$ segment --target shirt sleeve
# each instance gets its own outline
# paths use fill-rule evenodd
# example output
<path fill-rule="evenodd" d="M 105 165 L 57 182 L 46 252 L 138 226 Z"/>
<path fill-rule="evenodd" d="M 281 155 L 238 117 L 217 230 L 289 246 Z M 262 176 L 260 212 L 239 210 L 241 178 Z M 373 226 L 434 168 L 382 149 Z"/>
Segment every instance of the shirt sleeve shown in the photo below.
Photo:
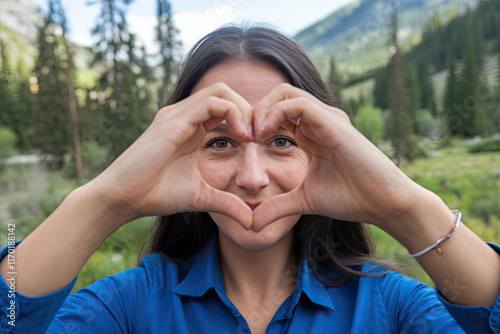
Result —
<path fill-rule="evenodd" d="M 382 298 L 384 308 L 388 319 L 391 324 L 392 332 L 396 333 L 415 334 L 426 333 L 439 334 L 452 333 L 457 334 L 465 332 L 448 312 L 438 298 L 434 290 L 427 285 L 422 283 L 415 279 L 407 277 L 397 272 L 392 272 L 380 277 L 378 281 L 378 290 Z"/>
<path fill-rule="evenodd" d="M 69 285 L 62 289 L 47 295 L 34 297 L 26 296 L 16 291 L 15 280 L 16 273 L 15 270 L 15 249 L 14 245 L 8 245 L 0 251 L 0 260 L 6 256 L 10 256 L 8 259 L 11 264 L 12 275 L 9 271 L 6 277 L 0 276 L 0 284 L 2 292 L 0 294 L 0 307 L 2 311 L 0 318 L 0 333 L 44 333 L 71 291 L 76 281 L 76 277 Z M 18 241 L 15 246 L 19 245 Z"/>
<path fill-rule="evenodd" d="M 0 299 L 0 308 L 7 311 L 7 317 L 1 311 L 0 322 L 0 332 L 8 334 L 19 333 L 28 333 L 32 334 L 41 333 L 68 333 L 72 334 L 87 333 L 125 333 L 132 332 L 137 325 L 142 310 L 150 294 L 155 270 L 157 270 L 155 263 L 159 261 L 154 259 L 143 259 L 140 266 L 97 281 L 93 284 L 70 295 L 77 278 L 63 289 L 44 296 L 30 297 L 15 291 L 15 286 L 10 286 L 9 277 L 1 278 L 2 293 Z M 9 245 L 0 251 L 1 258 L 8 254 L 10 249 Z M 11 303 L 13 311 L 9 310 Z"/>
<path fill-rule="evenodd" d="M 145 268 L 141 266 L 102 279 L 68 297 L 45 333 L 69 333 L 73 334 L 84 333 L 105 333 L 109 334 L 134 332 L 149 294 L 151 286 L 151 281 Z"/>
<path fill-rule="evenodd" d="M 467 307 L 454 304 L 446 300 L 436 288 L 437 294 L 442 303 L 451 315 L 467 333 L 500 333 L 500 293 L 495 303 L 492 307 L 486 307 L 482 306 L 476 307 Z M 459 293 L 461 288 L 457 281 L 450 284 L 450 289 L 456 289 L 457 293 Z M 499 254 L 500 256 L 500 246 L 488 243 Z"/>

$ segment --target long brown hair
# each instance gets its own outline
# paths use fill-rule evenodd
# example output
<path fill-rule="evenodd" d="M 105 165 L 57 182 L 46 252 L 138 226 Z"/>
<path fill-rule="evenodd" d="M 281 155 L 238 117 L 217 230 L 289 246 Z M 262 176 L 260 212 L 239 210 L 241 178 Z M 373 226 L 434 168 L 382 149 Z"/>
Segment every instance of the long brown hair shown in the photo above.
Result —
<path fill-rule="evenodd" d="M 211 68 L 225 61 L 237 59 L 260 61 L 272 65 L 283 73 L 287 78 L 289 83 L 312 94 L 326 104 L 335 105 L 319 73 L 302 48 L 291 39 L 272 29 L 261 27 L 244 28 L 231 26 L 218 29 L 201 39 L 190 52 L 176 83 L 163 103 L 165 105 L 173 104 L 189 96 L 192 90 L 206 72 Z M 363 224 L 355 222 L 346 222 L 320 216 L 303 216 L 294 227 L 294 245 L 297 256 L 305 254 L 312 271 L 324 284 L 332 286 L 342 284 L 351 278 L 370 275 L 359 270 L 363 264 L 373 263 L 387 266 L 391 264 L 373 257 L 374 250 L 368 228 Z M 159 217 L 156 220 L 148 253 L 160 253 L 174 261 L 182 261 L 196 254 L 216 235 L 218 228 L 207 212 L 191 212 Z M 325 276 L 321 268 L 335 268 L 341 275 L 334 278 Z"/>

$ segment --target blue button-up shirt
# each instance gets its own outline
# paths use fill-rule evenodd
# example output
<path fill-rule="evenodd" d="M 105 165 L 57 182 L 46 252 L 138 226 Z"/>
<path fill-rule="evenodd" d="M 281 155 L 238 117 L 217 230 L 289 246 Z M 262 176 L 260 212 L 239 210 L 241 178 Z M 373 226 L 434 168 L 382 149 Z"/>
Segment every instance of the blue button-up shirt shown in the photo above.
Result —
<path fill-rule="evenodd" d="M 74 283 L 57 292 L 42 297 L 28 297 L 16 292 L 16 316 L 15 327 L 8 324 L 9 318 L 3 314 L 0 321 L 2 333 L 39 333 L 47 329 L 48 333 L 250 333 L 250 329 L 243 317 L 227 296 L 218 259 L 218 239 L 214 238 L 209 245 L 190 261 L 175 263 L 158 254 L 153 254 L 144 258 L 139 267 L 102 279 L 74 294 L 68 296 Z M 464 333 L 457 322 L 470 333 L 500 333 L 500 297 L 492 308 L 482 307 L 462 307 L 446 302 L 432 288 L 394 272 L 378 277 L 361 277 L 339 287 L 326 287 L 317 280 L 304 259 L 299 265 L 294 293 L 283 302 L 267 327 L 267 333 Z M 6 282 L 2 280 L 3 287 L 6 291 L 0 295 L 1 308 L 5 314 L 9 302 Z M 499 246 L 491 246 L 500 254 Z M 5 256 L 5 247 L 0 256 Z M 365 270 L 374 266 L 366 265 Z"/>

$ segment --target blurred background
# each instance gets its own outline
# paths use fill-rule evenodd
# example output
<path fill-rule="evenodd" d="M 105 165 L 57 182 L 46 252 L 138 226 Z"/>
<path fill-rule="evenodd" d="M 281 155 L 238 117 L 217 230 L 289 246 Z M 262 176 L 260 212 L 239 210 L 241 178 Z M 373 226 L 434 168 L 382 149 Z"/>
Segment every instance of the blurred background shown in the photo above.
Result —
<path fill-rule="evenodd" d="M 162 100 L 177 76 L 184 57 L 195 42 L 213 29 L 229 23 L 243 24 L 264 23 L 290 36 L 303 46 L 316 64 L 337 104 L 351 116 L 354 125 L 418 183 L 441 196 L 451 209 L 459 208 L 464 214 L 464 222 L 486 241 L 500 243 L 500 0 L 358 0 L 320 1 L 178 0 L 0 0 L 0 239 L 4 247 L 7 243 L 8 223 L 15 223 L 17 240 L 22 240 L 54 210 L 67 194 L 96 176 L 139 136 L 151 122 Z M 141 246 L 147 240 L 152 218 L 143 218 L 128 224 L 113 234 L 90 259 L 80 274 L 75 290 L 104 277 L 137 265 Z M 432 282 L 414 260 L 406 257 L 404 248 L 380 230 L 372 228 L 378 255 L 408 264 L 407 274 L 432 286 Z"/>

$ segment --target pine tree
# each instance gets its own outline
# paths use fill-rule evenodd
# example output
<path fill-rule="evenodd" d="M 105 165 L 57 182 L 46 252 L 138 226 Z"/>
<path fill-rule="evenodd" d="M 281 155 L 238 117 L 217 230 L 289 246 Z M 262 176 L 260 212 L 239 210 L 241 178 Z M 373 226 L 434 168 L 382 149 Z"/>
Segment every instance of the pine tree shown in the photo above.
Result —
<path fill-rule="evenodd" d="M 106 96 L 104 103 L 99 108 L 101 115 L 101 132 L 99 138 L 101 144 L 110 148 L 109 156 L 110 160 L 114 159 L 130 145 L 143 131 L 149 123 L 151 104 L 151 95 L 148 90 L 145 71 L 147 64 L 142 63 L 136 55 L 135 37 L 128 29 L 125 13 L 126 7 L 131 1 L 127 0 L 100 0 L 101 12 L 92 31 L 98 39 L 94 47 L 95 58 L 93 63 L 100 63 L 104 70 L 95 89 Z"/>
<path fill-rule="evenodd" d="M 410 69 L 406 71 L 406 76 L 405 81 L 407 84 L 407 89 L 409 101 L 409 113 L 413 124 L 416 125 L 417 114 L 422 104 L 422 95 L 420 87 L 421 87 L 420 83 L 419 83 L 417 75 L 414 70 Z M 416 131 L 416 127 L 414 130 Z"/>
<path fill-rule="evenodd" d="M 474 123 L 473 125 L 475 134 L 484 137 L 488 137 L 492 135 L 494 128 L 493 123 L 488 116 L 485 109 L 485 105 L 484 104 L 480 104 L 477 109 L 476 112 L 474 119 Z"/>
<path fill-rule="evenodd" d="M 459 91 L 461 99 L 461 105 L 463 110 L 460 114 L 461 118 L 460 126 L 458 128 L 458 134 L 466 137 L 470 137 L 476 134 L 473 124 L 476 113 L 477 115 L 479 104 L 483 103 L 476 97 L 476 93 L 479 86 L 479 73 L 476 58 L 475 49 L 470 38 L 467 43 L 464 65 L 459 86 Z"/>
<path fill-rule="evenodd" d="M 161 69 L 163 78 L 161 86 L 158 92 L 158 98 L 159 106 L 161 106 L 171 85 L 175 67 L 174 54 L 177 48 L 181 46 L 181 43 L 177 40 L 178 30 L 174 25 L 171 5 L 169 0 L 157 0 L 157 15 L 156 40 L 159 44 L 159 51 L 158 55 L 160 60 L 159 65 Z"/>
<path fill-rule="evenodd" d="M 61 50 L 64 49 L 59 40 L 61 30 L 53 23 L 50 13 L 45 19 L 44 24 L 39 28 L 38 41 L 38 49 L 39 53 L 34 70 L 38 79 L 38 85 L 39 89 L 36 97 L 33 111 L 32 130 L 32 147 L 40 149 L 42 152 L 51 154 L 52 158 L 48 162 L 50 167 L 57 169 L 62 168 L 64 154 L 68 152 L 68 147 L 67 143 L 70 142 L 69 131 L 69 121 L 67 87 L 67 75 L 64 64 L 65 62 L 61 57 Z"/>
<path fill-rule="evenodd" d="M 11 59 L 7 46 L 0 41 L 0 127 L 4 127 L 8 128 L 16 134 L 16 141 L 15 145 L 18 151 L 22 152 L 29 150 L 29 140 L 28 135 L 31 118 L 31 94 L 28 79 L 24 74 L 22 65 L 25 65 L 21 59 Z"/>
<path fill-rule="evenodd" d="M 446 120 L 446 124 L 447 128 L 445 132 L 447 136 L 448 135 L 455 136 L 459 134 L 462 124 L 463 120 L 461 119 L 462 115 L 462 111 L 461 102 L 459 98 L 459 85 L 456 70 L 456 65 L 453 56 L 450 56 L 448 63 L 448 74 L 445 89 L 444 99 L 443 104 L 444 110 L 443 114 Z"/>
<path fill-rule="evenodd" d="M 31 126 L 32 108 L 33 108 L 32 101 L 32 96 L 30 88 L 30 84 L 28 78 L 22 75 L 21 62 L 19 62 L 17 71 L 18 75 L 16 88 L 15 101 L 15 110 L 17 121 L 17 129 L 18 127 L 16 146 L 21 152 L 26 151 L 30 148 L 29 134 L 28 133 Z"/>
<path fill-rule="evenodd" d="M 398 49 L 391 59 L 392 69 L 389 83 L 388 98 L 389 109 L 388 130 L 387 132 L 392 144 L 397 165 L 400 167 L 405 160 L 412 160 L 415 149 L 413 138 L 414 132 L 414 127 L 410 111 L 411 105 L 409 94 L 406 87 L 404 73 L 405 69 L 400 50 Z"/>
<path fill-rule="evenodd" d="M 330 57 L 329 62 L 329 69 L 327 78 L 326 83 L 327 83 L 327 87 L 333 100 L 333 104 L 338 107 L 342 109 L 341 83 L 340 77 L 337 71 L 337 67 L 333 57 Z"/>
<path fill-rule="evenodd" d="M 391 63 L 388 64 L 388 65 L 379 69 L 375 77 L 375 86 L 373 92 L 373 96 L 374 106 L 383 109 L 388 109 L 388 98 L 389 94 L 388 93 L 389 79 Z"/>
<path fill-rule="evenodd" d="M 432 73 L 447 69 L 448 53 L 454 54 L 455 59 L 464 59 L 465 55 L 467 36 L 471 35 L 474 42 L 474 47 L 476 55 L 480 55 L 486 52 L 496 52 L 491 49 L 495 46 L 500 38 L 500 2 L 492 1 L 478 1 L 477 7 L 468 11 L 458 17 L 456 12 L 451 12 L 446 21 L 439 24 L 439 18 L 443 14 L 436 14 L 429 22 L 428 26 L 424 30 L 421 42 L 406 54 L 405 57 L 409 63 L 416 65 L 423 61 L 428 62 L 428 67 Z"/>
<path fill-rule="evenodd" d="M 14 77 L 13 75 L 6 45 L 0 41 L 0 127 L 6 127 L 13 131 L 15 126 L 13 117 L 14 113 L 14 105 L 15 101 L 13 99 L 13 82 Z"/>
<path fill-rule="evenodd" d="M 497 43 L 498 61 L 498 92 L 497 97 L 499 100 L 500 102 L 500 34 L 498 31 L 498 29 L 494 29 L 494 31 L 496 31 L 498 35 L 496 39 Z M 498 8 L 496 19 L 497 24 L 500 24 L 500 4 L 498 1 L 496 4 Z"/>
<path fill-rule="evenodd" d="M 80 137 L 80 130 L 78 112 L 78 106 L 75 91 L 75 86 L 73 76 L 74 67 L 73 56 L 73 52 L 66 36 L 67 28 L 67 22 L 63 6 L 62 5 L 61 0 L 49 0 L 49 15 L 54 23 L 61 31 L 60 41 L 64 47 L 64 54 L 66 62 L 62 66 L 66 68 L 66 84 L 68 100 L 68 110 L 69 110 L 72 127 L 73 154 L 75 161 L 75 167 L 77 178 L 81 180 L 84 176 Z"/>
<path fill-rule="evenodd" d="M 430 110 L 433 115 L 437 114 L 436 104 L 435 103 L 434 88 L 431 80 L 431 76 L 429 74 L 429 64 L 427 59 L 423 59 L 419 65 L 419 69 L 417 73 L 417 78 L 420 85 L 421 99 L 421 107 L 425 109 Z"/>
<path fill-rule="evenodd" d="M 387 129 L 387 133 L 391 141 L 394 151 L 394 155 L 397 165 L 401 166 L 404 161 L 412 159 L 415 151 L 414 132 L 414 128 L 410 112 L 411 104 L 406 82 L 405 67 L 401 52 L 398 46 L 397 35 L 397 7 L 396 0 L 393 0 L 393 7 L 391 15 L 391 24 L 392 28 L 391 35 L 391 39 L 395 52 L 390 61 L 390 76 L 388 94 L 389 116 Z"/>

